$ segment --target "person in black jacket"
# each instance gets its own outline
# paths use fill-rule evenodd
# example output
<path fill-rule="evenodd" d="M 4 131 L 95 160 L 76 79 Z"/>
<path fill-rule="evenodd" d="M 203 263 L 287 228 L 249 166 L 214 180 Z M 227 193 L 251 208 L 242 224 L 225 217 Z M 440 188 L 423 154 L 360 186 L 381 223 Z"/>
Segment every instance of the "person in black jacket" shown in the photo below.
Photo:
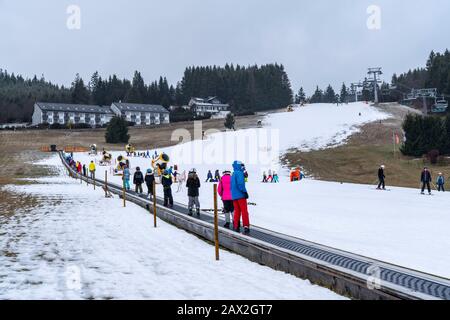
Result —
<path fill-rule="evenodd" d="M 174 204 L 172 193 L 171 186 L 173 182 L 172 177 L 168 171 L 169 170 L 164 170 L 163 173 L 161 180 L 161 184 L 163 185 L 164 197 L 164 206 L 166 207 L 173 208 L 173 202 Z"/>
<path fill-rule="evenodd" d="M 430 172 L 427 167 L 425 167 L 421 174 L 421 178 L 422 186 L 421 193 L 424 194 L 425 188 L 426 186 L 428 190 L 428 192 L 431 196 L 431 188 L 430 184 L 432 180 L 432 177 Z"/>
<path fill-rule="evenodd" d="M 147 196 L 151 199 L 153 199 L 153 185 L 155 182 L 155 177 L 153 172 L 152 169 L 148 169 L 144 179 L 148 190 Z"/>
<path fill-rule="evenodd" d="M 139 167 L 137 167 L 136 170 L 135 174 L 134 172 L 133 182 L 135 185 L 135 192 L 138 193 L 142 194 L 143 192 L 142 184 L 144 183 L 144 177 L 142 172 L 141 172 Z"/>
<path fill-rule="evenodd" d="M 385 166 L 383 165 L 381 165 L 378 171 L 378 175 L 379 183 L 377 189 L 380 190 L 386 190 L 385 187 L 385 176 L 384 172 Z"/>
<path fill-rule="evenodd" d="M 188 178 L 186 184 L 188 191 L 189 202 L 188 206 L 189 210 L 189 216 L 192 216 L 193 212 L 194 204 L 195 204 L 197 216 L 200 216 L 199 190 L 199 189 L 201 185 L 199 178 L 196 172 L 196 169 L 192 169 L 188 174 Z"/>

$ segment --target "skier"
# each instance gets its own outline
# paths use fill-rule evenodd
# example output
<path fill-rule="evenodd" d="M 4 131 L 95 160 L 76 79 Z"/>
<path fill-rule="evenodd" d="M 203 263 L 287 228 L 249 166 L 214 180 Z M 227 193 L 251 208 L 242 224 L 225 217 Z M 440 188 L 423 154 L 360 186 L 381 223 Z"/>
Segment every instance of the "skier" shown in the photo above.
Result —
<path fill-rule="evenodd" d="M 218 188 L 218 193 L 220 196 L 222 200 L 223 204 L 223 211 L 225 215 L 225 218 L 226 222 L 224 226 L 224 228 L 230 228 L 231 218 L 231 214 L 234 210 L 234 209 L 231 190 L 231 172 L 229 171 L 224 171 L 219 183 Z"/>
<path fill-rule="evenodd" d="M 208 170 L 207 177 L 206 181 L 204 182 L 212 182 L 213 180 L 213 176 L 211 170 Z"/>
<path fill-rule="evenodd" d="M 267 175 L 265 171 L 263 173 L 263 178 L 262 183 L 267 183 L 268 182 L 267 177 Z"/>
<path fill-rule="evenodd" d="M 164 196 L 164 206 L 166 207 L 173 208 L 173 199 L 171 187 L 172 183 L 172 178 L 168 171 L 169 170 L 163 170 L 163 175 L 161 179 L 161 182 L 163 186 Z"/>
<path fill-rule="evenodd" d="M 188 190 L 189 203 L 188 204 L 189 212 L 189 216 L 193 216 L 193 208 L 195 203 L 197 217 L 200 217 L 200 209 L 199 196 L 200 180 L 196 172 L 196 169 L 192 169 L 188 174 L 188 178 L 186 182 L 186 186 Z"/>
<path fill-rule="evenodd" d="M 220 182 L 221 177 L 220 174 L 219 170 L 217 170 L 215 171 L 214 182 Z"/>
<path fill-rule="evenodd" d="M 148 190 L 147 197 L 148 195 L 149 199 L 153 199 L 153 185 L 155 182 L 155 177 L 153 173 L 152 169 L 148 169 L 144 179 Z"/>
<path fill-rule="evenodd" d="M 140 167 L 138 167 L 137 166 L 136 171 L 134 174 L 133 180 L 133 184 L 135 184 L 135 192 L 140 194 L 144 193 L 143 192 L 142 184 L 144 183 L 144 178 L 143 174 L 140 170 Z"/>
<path fill-rule="evenodd" d="M 270 169 L 269 168 L 267 182 L 272 182 L 273 178 L 272 174 L 272 170 Z"/>
<path fill-rule="evenodd" d="M 436 183 L 438 190 L 438 192 L 445 192 L 444 186 L 445 182 L 445 179 L 442 173 L 439 173 L 439 175 L 437 179 Z"/>
<path fill-rule="evenodd" d="M 234 229 L 236 232 L 240 232 L 239 224 L 242 215 L 244 229 L 244 233 L 246 234 L 250 233 L 249 213 L 248 214 L 247 200 L 249 197 L 245 185 L 245 177 L 243 169 L 245 167 L 242 162 L 236 160 L 233 164 L 234 171 L 231 180 L 231 186 L 232 196 L 234 208 Z"/>
<path fill-rule="evenodd" d="M 94 161 L 91 161 L 89 165 L 90 177 L 93 179 L 95 176 L 96 167 Z"/>
<path fill-rule="evenodd" d="M 126 190 L 130 190 L 130 178 L 131 174 L 129 169 L 127 165 L 125 165 L 123 171 L 123 175 L 122 179 L 124 182 L 124 187 Z"/>
<path fill-rule="evenodd" d="M 186 172 L 184 169 L 183 172 L 181 174 L 177 175 L 177 182 L 178 184 L 177 193 L 181 191 L 183 187 L 183 185 L 186 180 Z"/>
<path fill-rule="evenodd" d="M 85 176 L 86 178 L 87 174 L 87 169 L 85 164 L 84 163 L 82 168 L 83 172 L 83 176 Z"/>
<path fill-rule="evenodd" d="M 421 177 L 421 178 L 422 185 L 421 194 L 424 194 L 425 187 L 427 187 L 428 191 L 428 192 L 431 196 L 431 188 L 430 184 L 432 180 L 432 177 L 430 172 L 426 166 L 422 172 Z"/>
<path fill-rule="evenodd" d="M 385 185 L 385 176 L 384 172 L 385 166 L 383 165 L 381 165 L 378 171 L 378 175 L 379 183 L 377 189 L 378 190 L 386 190 Z"/>
<path fill-rule="evenodd" d="M 272 182 L 275 183 L 279 183 L 279 178 L 277 173 L 275 171 L 273 174 L 273 178 Z"/>
<path fill-rule="evenodd" d="M 249 176 L 244 163 L 243 165 L 242 163 L 242 169 L 244 176 L 244 177 L 245 182 L 249 182 L 248 181 Z"/>

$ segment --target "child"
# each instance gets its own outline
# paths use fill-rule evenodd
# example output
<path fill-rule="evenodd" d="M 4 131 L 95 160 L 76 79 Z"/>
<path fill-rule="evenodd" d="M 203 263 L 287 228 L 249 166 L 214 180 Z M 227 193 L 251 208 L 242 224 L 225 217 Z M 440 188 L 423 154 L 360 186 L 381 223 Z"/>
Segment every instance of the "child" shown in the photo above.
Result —
<path fill-rule="evenodd" d="M 172 178 L 168 171 L 169 170 L 164 170 L 161 182 L 163 186 L 164 196 L 164 206 L 166 207 L 173 208 L 173 202 L 174 204 L 171 187 L 172 183 Z"/>
<path fill-rule="evenodd" d="M 279 178 L 277 173 L 275 171 L 273 174 L 273 178 L 272 182 L 275 183 L 279 183 Z"/>
<path fill-rule="evenodd" d="M 225 215 L 226 221 L 224 228 L 230 228 L 231 220 L 230 218 L 231 214 L 234 210 L 231 189 L 231 172 L 229 171 L 224 171 L 219 184 L 218 189 L 218 193 L 220 196 L 222 200 L 223 204 L 223 211 Z"/>
<path fill-rule="evenodd" d="M 130 190 L 130 176 L 131 174 L 129 169 L 127 165 L 125 165 L 124 168 L 123 172 L 123 176 L 122 178 L 124 182 L 124 186 L 126 190 Z"/>
<path fill-rule="evenodd" d="M 195 204 L 197 216 L 199 217 L 200 215 L 199 191 L 200 186 L 200 181 L 196 172 L 196 169 L 192 169 L 190 173 L 189 171 L 188 178 L 186 184 L 188 191 L 189 202 L 188 204 L 189 212 L 189 216 L 193 216 L 193 210 L 194 204 Z"/>
<path fill-rule="evenodd" d="M 204 182 L 212 182 L 213 180 L 213 176 L 211 170 L 208 170 L 207 177 L 206 181 Z"/>
<path fill-rule="evenodd" d="M 148 191 L 147 196 L 150 198 L 148 199 L 153 199 L 153 185 L 155 182 L 155 177 L 153 173 L 152 169 L 148 169 L 145 177 L 145 181 Z"/>
<path fill-rule="evenodd" d="M 445 191 L 444 187 L 445 181 L 444 177 L 442 173 L 439 173 L 436 183 L 436 184 L 438 188 L 438 192 L 445 192 Z"/>
<path fill-rule="evenodd" d="M 262 183 L 267 183 L 268 182 L 266 173 L 264 170 L 263 175 L 263 179 Z"/>

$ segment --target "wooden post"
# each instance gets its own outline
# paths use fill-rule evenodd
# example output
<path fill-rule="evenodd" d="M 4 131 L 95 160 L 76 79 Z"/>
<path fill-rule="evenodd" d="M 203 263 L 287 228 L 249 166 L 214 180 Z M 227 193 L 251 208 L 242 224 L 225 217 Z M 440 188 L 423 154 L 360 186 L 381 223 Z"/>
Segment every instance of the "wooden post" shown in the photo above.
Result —
<path fill-rule="evenodd" d="M 108 197 L 108 191 L 107 176 L 108 172 L 109 171 L 105 170 L 105 197 Z"/>
<path fill-rule="evenodd" d="M 217 195 L 217 184 L 214 184 L 213 186 L 214 200 L 214 231 L 215 249 L 215 253 L 216 259 L 218 262 L 219 258 L 219 245 L 218 226 L 218 214 Z"/>
<path fill-rule="evenodd" d="M 157 228 L 157 214 L 156 209 L 157 205 L 156 198 L 156 181 L 154 181 L 153 184 L 153 205 L 154 223 L 154 227 Z"/>
<path fill-rule="evenodd" d="M 96 189 L 95 176 L 95 170 L 93 173 L 93 179 L 94 191 Z"/>
<path fill-rule="evenodd" d="M 125 180 L 123 176 L 123 207 L 126 207 L 126 193 L 125 184 Z"/>

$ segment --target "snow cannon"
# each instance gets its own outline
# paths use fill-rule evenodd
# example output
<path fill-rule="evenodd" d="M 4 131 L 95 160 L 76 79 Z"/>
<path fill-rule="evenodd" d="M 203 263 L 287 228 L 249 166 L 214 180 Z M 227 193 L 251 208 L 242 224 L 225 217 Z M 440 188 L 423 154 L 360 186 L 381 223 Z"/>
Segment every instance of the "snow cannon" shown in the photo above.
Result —
<path fill-rule="evenodd" d="M 97 148 L 96 144 L 92 144 L 90 147 L 89 155 L 94 156 L 98 155 L 97 154 Z"/>
<path fill-rule="evenodd" d="M 123 175 L 123 171 L 125 167 L 126 166 L 128 165 L 129 167 L 129 162 L 127 158 L 121 155 L 119 155 L 117 159 L 117 166 L 115 170 L 114 169 L 114 174 L 117 175 Z"/>
<path fill-rule="evenodd" d="M 135 151 L 135 147 L 131 144 L 127 144 L 129 145 L 126 145 L 125 149 L 128 155 L 133 154 Z"/>
<path fill-rule="evenodd" d="M 103 166 L 111 165 L 112 157 L 112 155 L 108 152 L 104 150 L 102 153 L 102 160 L 100 161 L 100 165 Z"/>
<path fill-rule="evenodd" d="M 294 109 L 292 105 L 291 105 L 287 107 L 287 112 L 294 112 Z"/>
<path fill-rule="evenodd" d="M 152 166 L 154 170 L 156 176 L 161 176 L 163 171 L 166 169 L 167 169 L 167 164 L 169 163 L 170 159 L 168 155 L 164 153 L 162 153 L 156 158 L 152 160 Z"/>

